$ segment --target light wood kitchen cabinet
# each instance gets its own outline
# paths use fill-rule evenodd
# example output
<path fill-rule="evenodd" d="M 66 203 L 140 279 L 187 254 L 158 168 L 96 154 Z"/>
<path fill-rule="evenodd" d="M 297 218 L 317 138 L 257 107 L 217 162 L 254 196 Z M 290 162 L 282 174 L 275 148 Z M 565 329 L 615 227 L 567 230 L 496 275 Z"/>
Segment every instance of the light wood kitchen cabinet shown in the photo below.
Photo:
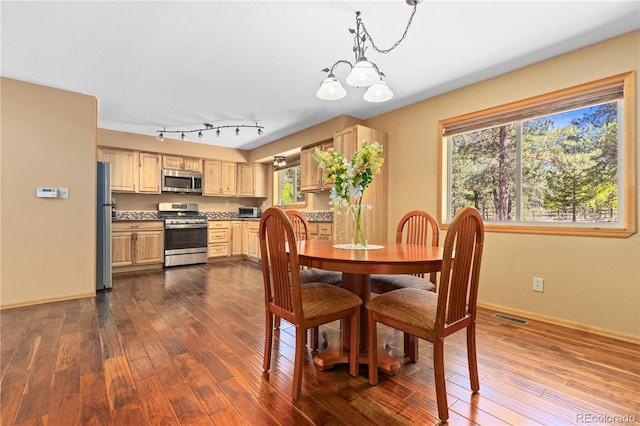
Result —
<path fill-rule="evenodd" d="M 139 183 L 137 192 L 142 193 L 150 193 L 161 194 L 161 157 L 159 154 L 155 154 L 143 152 L 139 152 L 138 156 L 139 158 L 138 165 L 139 163 Z"/>
<path fill-rule="evenodd" d="M 324 182 L 324 173 L 319 164 L 313 157 L 315 149 L 318 148 L 323 151 L 333 147 L 333 141 L 326 142 L 307 148 L 301 150 L 300 155 L 301 177 L 301 190 L 307 192 L 311 192 L 329 190 L 332 186 L 329 182 Z"/>
<path fill-rule="evenodd" d="M 366 217 L 363 223 L 364 231 L 368 241 L 387 241 L 388 193 L 387 133 L 359 125 L 355 125 L 334 133 L 333 145 L 335 152 L 341 152 L 345 157 L 350 159 L 355 151 L 365 143 L 378 142 L 384 147 L 381 156 L 385 161 L 379 174 L 374 177 L 372 183 L 364 190 L 363 204 L 370 204 L 373 208 L 366 212 Z M 334 215 L 334 233 L 340 229 L 344 229 L 346 220 L 351 220 L 349 215 Z"/>
<path fill-rule="evenodd" d="M 243 222 L 239 221 L 231 221 L 230 252 L 230 256 L 239 256 L 243 254 Z"/>
<path fill-rule="evenodd" d="M 166 169 L 181 170 L 199 172 L 203 172 L 203 163 L 202 159 L 198 158 L 187 157 L 168 155 L 162 155 L 162 168 Z"/>
<path fill-rule="evenodd" d="M 260 258 L 259 229 L 259 222 L 243 222 L 243 254 L 250 259 L 254 259 L 255 260 Z"/>
<path fill-rule="evenodd" d="M 333 227 L 331 223 L 321 222 L 310 222 L 309 227 L 310 239 L 330 240 L 334 239 L 333 238 Z"/>
<path fill-rule="evenodd" d="M 238 196 L 243 197 L 267 197 L 266 165 L 261 163 L 238 163 L 238 179 L 239 183 L 238 192 Z"/>
<path fill-rule="evenodd" d="M 226 221 L 208 221 L 208 258 L 229 256 L 230 226 L 230 222 Z"/>
<path fill-rule="evenodd" d="M 122 267 L 142 265 L 159 264 L 164 263 L 164 227 L 162 221 L 119 221 L 112 223 L 112 266 L 114 269 Z"/>
<path fill-rule="evenodd" d="M 138 152 L 134 151 L 111 149 L 98 149 L 98 161 L 111 163 L 110 174 L 111 190 L 115 192 L 136 192 L 136 185 L 138 178 Z"/>
<path fill-rule="evenodd" d="M 203 195 L 210 196 L 236 196 L 237 191 L 236 176 L 236 163 L 213 160 L 204 160 Z"/>

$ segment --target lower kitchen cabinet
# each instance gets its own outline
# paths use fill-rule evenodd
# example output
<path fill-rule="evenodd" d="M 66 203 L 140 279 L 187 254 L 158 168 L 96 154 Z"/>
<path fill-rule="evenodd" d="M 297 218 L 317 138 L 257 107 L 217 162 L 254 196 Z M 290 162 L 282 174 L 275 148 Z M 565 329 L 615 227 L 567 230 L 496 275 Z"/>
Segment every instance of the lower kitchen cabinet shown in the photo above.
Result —
<path fill-rule="evenodd" d="M 230 222 L 226 221 L 208 221 L 208 257 L 222 257 L 229 256 L 230 228 Z"/>
<path fill-rule="evenodd" d="M 258 260 L 260 257 L 259 230 L 259 222 L 243 222 L 243 254 L 250 259 Z"/>
<path fill-rule="evenodd" d="M 163 221 L 120 221 L 112 223 L 112 266 L 114 269 L 126 267 L 159 264 L 164 264 L 164 225 Z"/>
<path fill-rule="evenodd" d="M 321 222 L 309 222 L 309 231 L 311 239 L 329 240 L 333 240 L 333 227 L 331 223 Z"/>
<path fill-rule="evenodd" d="M 239 256 L 243 255 L 243 222 L 239 221 L 232 221 L 231 224 L 230 249 L 230 256 Z"/>

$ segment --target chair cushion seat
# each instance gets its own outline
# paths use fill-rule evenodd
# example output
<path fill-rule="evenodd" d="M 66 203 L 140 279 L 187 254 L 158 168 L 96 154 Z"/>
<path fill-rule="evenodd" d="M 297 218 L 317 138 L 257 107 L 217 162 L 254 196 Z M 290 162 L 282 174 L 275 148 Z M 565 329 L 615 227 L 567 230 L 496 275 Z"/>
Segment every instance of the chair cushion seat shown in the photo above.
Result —
<path fill-rule="evenodd" d="M 342 288 L 329 284 L 317 282 L 313 282 L 301 286 L 302 303 L 304 315 L 306 319 L 334 313 L 361 305 L 362 301 L 358 296 L 351 292 Z"/>
<path fill-rule="evenodd" d="M 438 294 L 428 291 L 412 288 L 409 288 L 392 291 L 373 298 L 367 302 L 366 307 L 368 310 L 382 314 L 392 319 L 425 329 L 430 330 L 434 330 L 435 319 L 437 308 Z"/>
<path fill-rule="evenodd" d="M 431 282 L 419 276 L 399 274 L 373 274 L 371 277 L 371 291 L 380 294 L 403 288 L 416 288 L 421 290 L 432 291 L 435 289 L 435 285 Z"/>
<path fill-rule="evenodd" d="M 300 280 L 301 284 L 306 284 L 312 282 L 319 282 L 326 283 L 334 285 L 342 283 L 342 274 L 341 272 L 325 270 L 313 268 L 300 269 Z"/>

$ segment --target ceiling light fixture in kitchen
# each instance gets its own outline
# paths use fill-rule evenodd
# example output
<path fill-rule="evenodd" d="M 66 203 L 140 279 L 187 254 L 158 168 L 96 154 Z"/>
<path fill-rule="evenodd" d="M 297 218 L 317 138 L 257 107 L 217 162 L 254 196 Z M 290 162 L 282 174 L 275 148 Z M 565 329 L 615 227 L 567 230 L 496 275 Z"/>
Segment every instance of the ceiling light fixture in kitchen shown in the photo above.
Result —
<path fill-rule="evenodd" d="M 218 137 L 221 136 L 221 129 L 230 128 L 235 128 L 235 135 L 238 136 L 241 128 L 256 128 L 258 135 L 263 135 L 264 131 L 264 127 L 255 122 L 253 125 L 239 124 L 227 125 L 215 125 L 208 123 L 203 123 L 204 128 L 200 128 L 191 130 L 169 130 L 165 127 L 161 130 L 157 130 L 157 140 L 163 141 L 166 134 L 172 134 L 170 133 L 180 134 L 183 141 L 187 141 L 187 134 L 197 132 L 198 139 L 203 140 L 206 138 L 203 132 L 215 130 Z"/>
<path fill-rule="evenodd" d="M 330 68 L 326 68 L 321 71 L 329 73 L 326 79 L 321 82 L 320 87 L 316 93 L 317 97 L 324 100 L 337 100 L 345 97 L 347 92 L 338 79 L 334 76 L 334 70 L 338 64 L 344 63 L 350 67 L 350 71 L 345 80 L 347 84 L 356 87 L 368 87 L 362 99 L 370 102 L 383 102 L 389 100 L 393 97 L 393 93 L 384 79 L 385 75 L 381 72 L 376 64 L 368 60 L 365 55 L 366 50 L 365 41 L 369 41 L 374 50 L 380 53 L 385 54 L 393 50 L 405 39 L 418 5 L 423 0 L 405 0 L 408 5 L 414 7 L 401 38 L 388 49 L 379 49 L 374 42 L 361 19 L 359 10 L 356 14 L 356 29 L 349 29 L 350 34 L 354 34 L 354 45 L 353 50 L 355 57 L 355 65 L 346 60 L 339 60 Z"/>
<path fill-rule="evenodd" d="M 286 166 L 286 161 L 284 156 L 274 156 L 273 161 L 273 166 L 279 168 Z"/>

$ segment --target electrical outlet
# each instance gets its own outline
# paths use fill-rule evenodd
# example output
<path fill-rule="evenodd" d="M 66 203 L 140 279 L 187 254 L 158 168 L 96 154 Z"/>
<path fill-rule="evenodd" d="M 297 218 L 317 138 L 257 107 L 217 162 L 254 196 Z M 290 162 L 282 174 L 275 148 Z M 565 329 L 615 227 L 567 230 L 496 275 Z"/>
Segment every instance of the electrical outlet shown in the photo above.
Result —
<path fill-rule="evenodd" d="M 544 291 L 544 282 L 543 278 L 533 277 L 533 291 L 542 292 Z"/>

